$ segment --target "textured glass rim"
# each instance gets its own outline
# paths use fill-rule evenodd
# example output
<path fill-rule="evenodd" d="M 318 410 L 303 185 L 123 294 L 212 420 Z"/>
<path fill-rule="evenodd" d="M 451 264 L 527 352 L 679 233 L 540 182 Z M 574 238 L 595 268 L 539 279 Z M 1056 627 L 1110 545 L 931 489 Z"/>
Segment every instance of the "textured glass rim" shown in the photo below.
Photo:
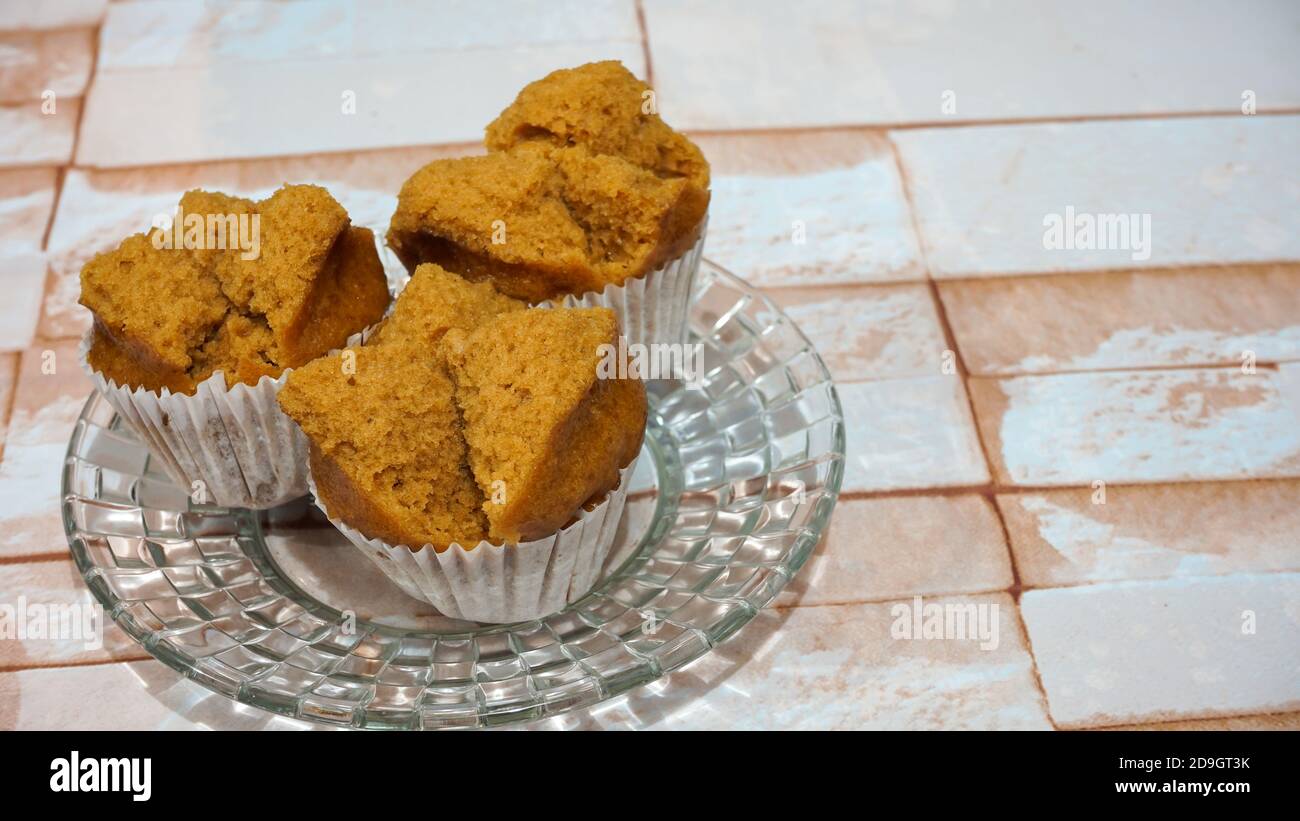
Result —
<path fill-rule="evenodd" d="M 600 696 L 592 700 L 556 705 L 539 701 L 531 708 L 487 715 L 480 709 L 478 727 L 535 721 L 594 706 L 659 679 L 702 658 L 749 623 L 780 594 L 807 561 L 824 534 L 840 492 L 843 478 L 846 447 L 843 411 L 831 374 L 809 337 L 773 301 L 746 281 L 706 258 L 702 261 L 701 272 L 740 291 L 767 311 L 783 319 L 803 343 L 801 351 L 809 355 L 821 383 L 827 384 L 833 421 L 831 450 L 822 455 L 829 466 L 821 502 L 817 504 L 789 551 L 774 581 L 766 587 L 766 595 L 721 624 L 715 632 L 704 631 L 706 640 L 671 656 L 671 664 L 659 664 L 657 659 L 641 658 L 646 674 L 627 677 L 626 686 L 610 687 L 611 682 L 594 673 Z M 114 621 L 155 659 L 209 690 L 258 709 L 332 727 L 424 729 L 355 719 L 343 722 L 287 711 L 279 704 L 266 703 L 242 687 L 233 693 L 214 684 L 195 661 L 161 646 L 155 640 L 162 634 L 140 629 L 122 607 L 128 603 L 95 576 L 99 567 L 89 554 L 72 510 L 72 475 L 89 413 L 103 399 L 93 391 L 81 411 L 67 447 L 61 478 L 61 512 L 70 550 L 84 583 Z M 651 524 L 627 559 L 589 592 L 556 615 L 580 610 L 623 579 L 629 568 L 640 560 L 648 547 L 667 536 L 663 507 L 668 494 L 659 492 Z M 260 549 L 255 553 L 245 553 L 271 587 L 297 594 L 293 601 L 315 615 L 342 616 L 338 610 L 309 596 Z M 495 624 L 460 633 L 414 631 L 359 619 L 370 633 L 395 637 L 435 637 L 439 640 L 463 640 L 505 633 L 546 619 L 507 624 Z M 242 513 L 259 541 L 262 537 L 259 516 L 246 512 Z M 725 316 L 714 321 L 714 332 L 724 324 Z M 647 446 L 657 447 L 651 436 L 647 435 Z"/>

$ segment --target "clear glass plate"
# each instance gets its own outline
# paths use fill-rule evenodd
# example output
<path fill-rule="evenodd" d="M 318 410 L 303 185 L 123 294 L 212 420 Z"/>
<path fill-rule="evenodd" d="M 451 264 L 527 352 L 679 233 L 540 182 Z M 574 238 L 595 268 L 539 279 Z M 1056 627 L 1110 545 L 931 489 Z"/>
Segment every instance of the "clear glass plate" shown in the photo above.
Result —
<path fill-rule="evenodd" d="M 550 618 L 509 625 L 484 625 L 448 619 L 399 592 L 305 500 L 264 512 L 194 505 L 96 394 L 88 400 L 69 444 L 62 485 L 64 523 L 74 559 L 87 585 L 112 619 L 155 657 L 194 681 L 237 701 L 283 715 L 336 726 L 408 729 L 498 725 L 539 719 L 607 700 L 685 666 L 731 636 L 775 598 L 809 557 L 829 520 L 842 480 L 845 440 L 841 407 L 826 367 L 802 332 L 760 292 L 707 261 L 699 273 L 690 316 L 692 340 L 704 344 L 705 378 L 697 385 L 651 382 L 652 409 L 644 448 L 607 577 L 583 598 Z"/>

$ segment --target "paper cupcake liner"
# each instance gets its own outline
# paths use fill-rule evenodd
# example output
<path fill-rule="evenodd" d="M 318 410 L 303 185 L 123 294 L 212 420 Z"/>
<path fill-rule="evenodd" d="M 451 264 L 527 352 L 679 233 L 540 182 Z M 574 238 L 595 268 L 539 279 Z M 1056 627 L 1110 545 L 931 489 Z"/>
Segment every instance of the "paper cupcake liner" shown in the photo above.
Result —
<path fill-rule="evenodd" d="M 334 526 L 406 594 L 432 605 L 446 616 L 478 622 L 503 623 L 533 620 L 556 612 L 587 593 L 597 582 L 616 536 L 627 492 L 636 463 L 636 459 L 620 471 L 618 485 L 593 510 L 580 510 L 575 521 L 549 537 L 517 544 L 495 545 L 485 540 L 467 549 L 457 543 L 438 553 L 429 545 L 415 549 L 370 538 L 330 514 L 320 497 L 309 472 L 307 483 L 317 505 Z"/>
<path fill-rule="evenodd" d="M 568 307 L 609 307 L 617 313 L 622 334 L 632 344 L 681 343 L 687 342 L 687 323 L 690 297 L 698 270 L 707 233 L 707 214 L 701 224 L 699 238 L 687 252 L 642 277 L 628 279 L 621 285 L 608 285 L 600 292 L 589 292 L 580 296 L 566 295 L 562 300 L 545 302 L 542 306 L 558 304 Z"/>
<path fill-rule="evenodd" d="M 275 379 L 264 375 L 254 386 L 241 383 L 227 389 L 224 373 L 218 370 L 198 385 L 193 396 L 120 385 L 93 369 L 87 360 L 93 331 L 86 332 L 79 347 L 79 362 L 98 390 L 132 431 L 142 438 L 173 480 L 189 491 L 195 502 L 265 510 L 307 494 L 307 439 L 298 427 L 280 410 L 276 398 L 293 369 L 286 369 Z M 362 334 L 354 334 L 347 344 L 359 342 Z"/>

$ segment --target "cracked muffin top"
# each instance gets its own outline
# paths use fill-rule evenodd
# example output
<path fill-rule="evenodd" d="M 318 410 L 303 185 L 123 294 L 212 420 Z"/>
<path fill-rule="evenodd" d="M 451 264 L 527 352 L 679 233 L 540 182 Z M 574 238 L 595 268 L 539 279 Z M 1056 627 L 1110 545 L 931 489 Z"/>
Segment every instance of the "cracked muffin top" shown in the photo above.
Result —
<path fill-rule="evenodd" d="M 531 302 L 593 291 L 642 275 L 685 252 L 695 243 L 707 205 L 707 196 L 684 178 L 663 178 L 620 157 L 594 153 L 582 146 L 557 148 L 542 142 L 525 142 L 506 151 L 479 156 L 435 161 L 418 170 L 403 186 L 386 241 L 409 270 L 429 261 L 472 280 L 490 279 L 502 294 Z"/>
<path fill-rule="evenodd" d="M 486 128 L 485 143 L 490 151 L 505 151 L 525 141 L 542 141 L 558 146 L 583 145 L 595 154 L 616 155 L 663 178 L 686 178 L 701 191 L 709 190 L 709 165 L 696 145 L 666 124 L 659 116 L 653 91 L 617 61 L 599 61 L 575 68 L 558 70 L 524 87 L 515 100 Z"/>
<path fill-rule="evenodd" d="M 285 368 L 296 367 L 344 344 L 349 336 L 381 318 L 390 298 L 371 230 L 350 225 L 346 211 L 323 187 L 288 184 L 262 202 L 194 189 L 182 197 L 174 231 L 160 228 L 127 237 L 117 249 L 97 255 L 82 268 L 80 303 L 95 314 L 88 362 L 97 371 L 121 385 L 190 394 L 215 371 L 223 371 L 228 387 L 238 383 L 254 384 L 263 376 L 277 377 Z"/>

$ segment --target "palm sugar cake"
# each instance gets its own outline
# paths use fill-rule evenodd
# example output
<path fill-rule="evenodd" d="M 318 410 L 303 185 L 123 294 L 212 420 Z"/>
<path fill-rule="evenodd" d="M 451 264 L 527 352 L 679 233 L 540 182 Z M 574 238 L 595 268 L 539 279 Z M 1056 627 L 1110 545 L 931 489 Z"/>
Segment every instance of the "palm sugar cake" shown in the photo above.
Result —
<path fill-rule="evenodd" d="M 186 193 L 179 202 L 182 215 L 197 215 L 210 225 L 256 216 L 254 254 L 236 245 L 231 236 L 218 247 L 166 247 L 161 228 L 128 237 L 117 248 L 94 257 L 82 268 L 80 303 L 95 314 L 88 364 L 114 382 L 157 392 L 193 393 L 198 384 L 221 369 L 228 385 L 256 383 L 263 375 L 276 376 L 343 344 L 349 336 L 381 318 L 390 298 L 371 230 L 350 225 L 346 212 L 323 187 L 311 185 L 286 185 L 261 202 L 198 190 Z"/>
<path fill-rule="evenodd" d="M 585 502 L 616 487 L 620 470 L 634 459 L 642 442 L 647 410 L 644 386 L 638 379 L 598 379 L 598 366 L 604 345 L 617 345 L 618 331 L 615 313 L 607 308 L 527 310 L 500 314 L 470 333 L 452 329 L 444 339 L 463 422 L 472 472 L 482 492 L 490 539 L 515 542 L 541 538 L 564 526 Z"/>
<path fill-rule="evenodd" d="M 490 281 L 473 283 L 432 263 L 419 265 L 396 299 L 391 312 L 370 335 L 367 344 L 382 344 L 387 338 L 406 342 L 417 341 L 432 351 L 437 351 L 436 344 L 449 328 L 472 330 L 498 313 L 522 310 L 526 307 L 524 303 L 498 293 Z"/>

